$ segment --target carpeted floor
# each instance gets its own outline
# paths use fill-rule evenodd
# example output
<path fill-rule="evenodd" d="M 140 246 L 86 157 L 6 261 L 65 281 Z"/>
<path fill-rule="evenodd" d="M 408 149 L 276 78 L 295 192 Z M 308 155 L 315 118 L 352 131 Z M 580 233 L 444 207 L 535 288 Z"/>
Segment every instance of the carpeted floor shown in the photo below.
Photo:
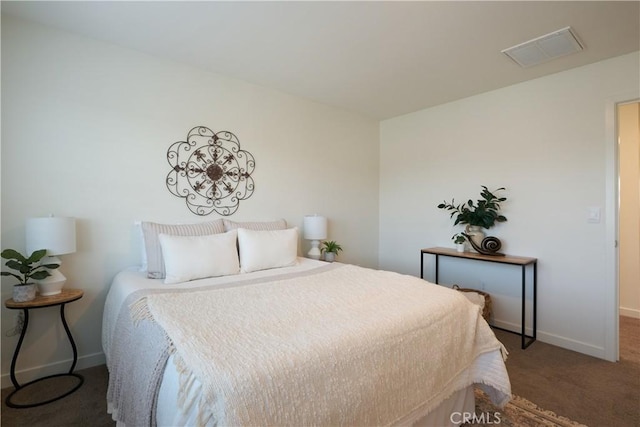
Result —
<path fill-rule="evenodd" d="M 592 427 L 606 426 L 619 427 L 640 427 L 640 319 L 620 317 L 620 362 L 612 363 L 560 348 L 537 341 L 524 351 L 519 349 L 520 336 L 497 330 L 496 335 L 508 349 L 510 353 L 506 364 L 512 384 L 512 392 L 546 409 Z"/>
<path fill-rule="evenodd" d="M 8 408 L 5 403 L 6 397 L 14 388 L 2 389 L 2 409 L 0 425 L 4 427 L 100 427 L 112 427 L 116 425 L 106 411 L 106 391 L 108 383 L 108 374 L 105 365 L 78 371 L 86 380 L 78 391 L 60 400 L 39 407 L 22 409 Z M 70 379 L 42 381 L 44 392 L 54 395 L 61 390 L 65 391 L 74 386 L 67 381 L 76 381 L 71 377 Z M 27 403 L 26 399 L 32 397 L 15 395 L 20 398 L 13 401 L 17 403 Z M 31 386 L 24 391 L 29 390 L 29 394 L 38 392 L 40 387 L 34 385 L 32 390 Z"/>
<path fill-rule="evenodd" d="M 621 318 L 620 361 L 614 364 L 536 341 L 527 350 L 520 350 L 520 336 L 496 330 L 496 335 L 505 345 L 510 353 L 507 365 L 511 380 L 513 393 L 546 410 L 591 427 L 607 426 L 624 427 L 640 427 L 640 319 Z M 45 427 L 71 426 L 83 427 L 87 426 L 98 427 L 115 425 L 106 411 L 105 399 L 107 383 L 107 371 L 103 365 L 79 371 L 85 378 L 85 382 L 79 390 L 66 398 L 37 408 L 23 409 L 8 408 L 3 402 L 12 389 L 2 389 L 1 426 L 6 427 L 16 426 Z M 42 383 L 47 387 L 63 386 L 63 381 L 48 381 Z M 503 420 L 502 425 L 509 425 Z"/>

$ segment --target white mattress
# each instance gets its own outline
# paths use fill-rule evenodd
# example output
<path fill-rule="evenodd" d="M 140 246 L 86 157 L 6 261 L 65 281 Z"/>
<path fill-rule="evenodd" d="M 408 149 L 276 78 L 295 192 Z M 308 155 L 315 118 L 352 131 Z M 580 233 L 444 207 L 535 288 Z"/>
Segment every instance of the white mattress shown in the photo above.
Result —
<path fill-rule="evenodd" d="M 180 284 L 166 285 L 159 279 L 146 279 L 146 273 L 133 269 L 123 271 L 116 276 L 107 297 L 104 313 L 102 343 L 109 367 L 110 347 L 115 331 L 116 321 L 124 302 L 131 293 L 144 289 L 171 288 L 195 288 L 205 286 L 216 286 L 225 287 L 232 283 L 252 277 L 258 278 L 274 276 L 287 272 L 307 271 L 326 264 L 322 262 L 303 258 L 299 258 L 296 266 L 216 278 L 209 278 Z M 177 398 L 179 387 L 179 377 L 171 356 L 165 369 L 158 397 L 157 414 L 158 425 L 168 426 L 185 425 L 195 425 L 196 413 L 196 408 L 189 408 L 184 414 L 178 407 Z M 451 413 L 468 412 L 474 412 L 474 399 L 472 387 L 467 387 L 457 392 L 440 404 L 435 410 L 423 415 L 418 424 L 426 426 L 443 426 L 456 425 L 453 421 L 461 417 L 451 417 Z M 506 370 L 501 358 L 492 353 L 482 354 L 468 371 L 485 370 L 495 371 L 506 377 Z M 465 375 L 473 375 L 473 372 L 466 372 Z M 193 391 L 199 387 L 192 387 Z"/>

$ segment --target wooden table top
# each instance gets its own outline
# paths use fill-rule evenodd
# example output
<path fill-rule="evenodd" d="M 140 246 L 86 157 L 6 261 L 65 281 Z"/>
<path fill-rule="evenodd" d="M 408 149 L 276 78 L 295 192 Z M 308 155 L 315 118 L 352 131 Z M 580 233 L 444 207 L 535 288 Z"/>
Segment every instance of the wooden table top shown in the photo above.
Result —
<path fill-rule="evenodd" d="M 82 298 L 84 291 L 77 289 L 62 289 L 61 293 L 59 294 L 48 296 L 42 296 L 38 295 L 34 300 L 23 302 L 15 302 L 12 298 L 5 301 L 5 306 L 10 309 L 38 308 L 58 305 L 74 301 Z"/>
<path fill-rule="evenodd" d="M 532 264 L 537 262 L 537 258 L 508 255 L 498 256 L 500 255 L 486 255 L 474 252 L 459 252 L 455 249 L 451 248 L 437 247 L 422 249 L 420 253 L 425 253 L 437 255 L 441 255 L 469 259 L 473 259 L 493 262 L 518 265 L 525 265 Z"/>

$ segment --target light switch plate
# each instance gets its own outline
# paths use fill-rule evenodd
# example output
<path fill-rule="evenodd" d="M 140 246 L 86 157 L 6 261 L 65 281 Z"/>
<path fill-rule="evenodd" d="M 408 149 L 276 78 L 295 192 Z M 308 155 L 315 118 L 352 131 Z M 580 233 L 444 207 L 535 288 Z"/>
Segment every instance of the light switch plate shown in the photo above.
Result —
<path fill-rule="evenodd" d="M 600 223 L 601 217 L 601 208 L 599 207 L 590 207 L 588 208 L 587 221 L 589 223 Z"/>

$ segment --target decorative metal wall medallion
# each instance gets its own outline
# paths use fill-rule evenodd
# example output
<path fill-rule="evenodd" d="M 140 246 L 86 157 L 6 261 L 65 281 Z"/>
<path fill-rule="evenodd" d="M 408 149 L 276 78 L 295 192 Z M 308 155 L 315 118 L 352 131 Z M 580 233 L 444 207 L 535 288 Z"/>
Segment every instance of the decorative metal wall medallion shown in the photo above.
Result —
<path fill-rule="evenodd" d="M 194 214 L 203 216 L 215 212 L 224 216 L 232 215 L 238 208 L 240 200 L 245 200 L 253 194 L 254 182 L 251 176 L 255 168 L 255 159 L 249 152 L 240 149 L 240 143 L 233 133 L 226 131 L 215 133 L 205 126 L 197 126 L 189 131 L 186 141 L 179 141 L 172 144 L 167 151 L 167 159 L 172 169 L 167 176 L 166 181 L 167 188 L 174 195 L 185 199 L 187 206 Z"/>

